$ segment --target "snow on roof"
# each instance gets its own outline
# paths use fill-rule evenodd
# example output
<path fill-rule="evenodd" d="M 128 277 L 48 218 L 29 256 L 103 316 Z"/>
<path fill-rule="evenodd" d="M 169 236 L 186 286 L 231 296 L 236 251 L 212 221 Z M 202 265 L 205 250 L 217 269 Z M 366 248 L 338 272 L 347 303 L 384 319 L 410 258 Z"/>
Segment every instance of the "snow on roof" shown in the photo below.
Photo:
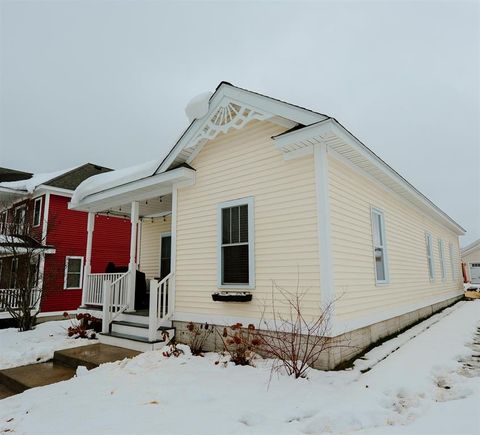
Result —
<path fill-rule="evenodd" d="M 92 176 L 82 182 L 75 190 L 71 200 L 71 205 L 77 205 L 81 200 L 90 195 L 101 191 L 151 176 L 155 173 L 161 162 L 161 160 L 152 160 L 147 162 L 137 165 Z"/>
<path fill-rule="evenodd" d="M 65 169 L 58 171 L 46 173 L 40 173 L 34 174 L 31 178 L 23 180 L 8 182 L 4 182 L 0 183 L 0 187 L 14 190 L 23 191 L 31 193 L 39 186 L 46 183 L 51 180 L 65 173 L 69 172 L 78 167 L 77 165 L 76 167 Z"/>

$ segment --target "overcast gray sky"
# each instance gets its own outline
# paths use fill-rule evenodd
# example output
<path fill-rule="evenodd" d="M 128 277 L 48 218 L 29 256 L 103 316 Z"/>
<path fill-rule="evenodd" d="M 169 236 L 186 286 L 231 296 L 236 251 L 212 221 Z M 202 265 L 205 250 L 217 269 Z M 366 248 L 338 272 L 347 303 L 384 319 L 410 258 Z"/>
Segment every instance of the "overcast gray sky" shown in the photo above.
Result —
<path fill-rule="evenodd" d="M 126 2 L 0 1 L 0 165 L 30 171 L 53 171 L 90 161 L 117 169 L 163 156 L 188 123 L 183 109 L 192 96 L 214 88 L 222 80 L 333 116 L 469 231 L 462 245 L 480 237 L 480 209 L 479 2 L 348 2 L 286 3 Z"/>

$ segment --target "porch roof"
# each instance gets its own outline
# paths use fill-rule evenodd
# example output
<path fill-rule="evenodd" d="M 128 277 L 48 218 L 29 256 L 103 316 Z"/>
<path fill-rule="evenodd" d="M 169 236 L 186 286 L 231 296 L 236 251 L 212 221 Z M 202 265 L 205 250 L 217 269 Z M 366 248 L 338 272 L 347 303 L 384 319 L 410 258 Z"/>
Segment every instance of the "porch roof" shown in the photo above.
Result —
<path fill-rule="evenodd" d="M 51 245 L 47 245 L 43 244 L 37 240 L 27 235 L 8 235 L 0 234 L 0 257 L 6 257 L 15 255 L 19 254 L 19 255 L 30 252 L 38 252 L 42 251 L 46 253 L 55 253 L 55 247 Z"/>
<path fill-rule="evenodd" d="M 85 184 L 76 190 L 69 205 L 70 209 L 74 210 L 94 212 L 101 212 L 110 211 L 115 214 L 128 215 L 130 211 L 127 206 L 132 202 L 136 201 L 141 203 L 140 217 L 147 217 L 165 214 L 172 208 L 168 208 L 168 201 L 163 201 L 164 196 L 168 198 L 172 192 L 174 184 L 194 182 L 195 176 L 195 170 L 189 167 L 180 167 L 158 174 L 148 175 L 152 162 L 148 164 L 120 171 L 100 175 L 92 178 L 90 184 L 87 179 Z M 155 207 L 152 202 L 149 207 L 148 201 L 155 199 Z M 111 178 L 113 173 L 116 178 Z"/>

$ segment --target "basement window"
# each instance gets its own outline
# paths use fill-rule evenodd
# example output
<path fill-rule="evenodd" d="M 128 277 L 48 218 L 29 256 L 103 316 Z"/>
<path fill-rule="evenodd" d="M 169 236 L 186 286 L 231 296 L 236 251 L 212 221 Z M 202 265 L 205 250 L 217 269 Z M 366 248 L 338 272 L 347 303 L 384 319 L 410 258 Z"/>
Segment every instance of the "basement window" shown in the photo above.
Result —
<path fill-rule="evenodd" d="M 374 253 L 375 271 L 376 283 L 381 284 L 389 283 L 388 282 L 387 251 L 386 246 L 385 232 L 384 215 L 382 211 L 373 207 L 371 217 L 372 221 L 373 243 Z"/>
<path fill-rule="evenodd" d="M 219 288 L 254 288 L 255 284 L 254 264 L 254 204 L 253 197 L 225 202 L 218 205 L 217 212 L 217 284 Z"/>
<path fill-rule="evenodd" d="M 64 284 L 64 289 L 79 289 L 82 287 L 83 269 L 83 257 L 77 256 L 79 257 L 70 256 L 66 256 Z"/>

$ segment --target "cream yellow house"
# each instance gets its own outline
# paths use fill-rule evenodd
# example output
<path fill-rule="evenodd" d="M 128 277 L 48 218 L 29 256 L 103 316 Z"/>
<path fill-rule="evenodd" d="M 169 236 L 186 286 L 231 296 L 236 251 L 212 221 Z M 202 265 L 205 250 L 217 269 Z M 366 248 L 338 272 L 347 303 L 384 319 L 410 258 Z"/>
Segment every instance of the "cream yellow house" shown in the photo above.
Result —
<path fill-rule="evenodd" d="M 213 93 L 194 99 L 187 109 L 192 121 L 165 159 L 91 178 L 80 185 L 71 201 L 71 208 L 90 212 L 82 307 L 86 309 L 103 309 L 104 342 L 141 349 L 149 349 L 161 344 L 161 329 L 175 327 L 179 335 L 188 321 L 223 325 L 237 322 L 257 324 L 264 317 L 266 329 L 273 310 L 286 311 L 286 306 L 279 304 L 272 308 L 272 300 L 278 297 L 278 287 L 305 292 L 303 310 L 312 319 L 328 304 L 331 311 L 330 336 L 348 335 L 353 346 L 326 358 L 320 366 L 331 368 L 360 352 L 371 344 L 404 328 L 461 297 L 463 288 L 458 237 L 465 233 L 461 227 L 363 144 L 334 118 L 222 82 Z M 92 274 L 89 267 L 94 213 L 129 216 L 132 222 L 131 257 L 128 271 L 122 275 Z M 142 270 L 149 282 L 148 309 L 135 310 L 135 273 Z"/>
<path fill-rule="evenodd" d="M 474 284 L 480 284 L 480 239 L 473 242 L 465 247 L 461 251 L 461 257 L 468 276 L 468 281 Z"/>

